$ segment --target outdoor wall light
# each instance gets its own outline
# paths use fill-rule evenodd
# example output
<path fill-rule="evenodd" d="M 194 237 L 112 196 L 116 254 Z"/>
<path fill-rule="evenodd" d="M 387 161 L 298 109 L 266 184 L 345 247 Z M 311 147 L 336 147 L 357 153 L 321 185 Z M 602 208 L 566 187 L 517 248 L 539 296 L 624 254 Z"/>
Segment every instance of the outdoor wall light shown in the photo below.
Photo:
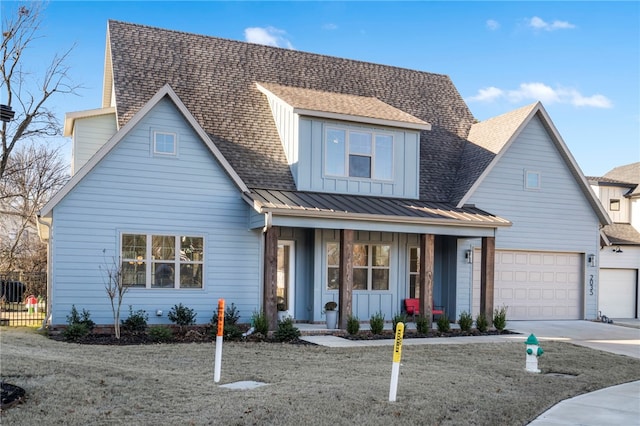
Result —
<path fill-rule="evenodd" d="M 473 251 L 471 250 L 466 250 L 465 253 L 465 258 L 467 262 L 467 263 L 472 264 L 473 262 Z"/>
<path fill-rule="evenodd" d="M 616 246 L 612 251 L 615 253 L 620 253 L 624 252 L 620 249 L 620 246 Z"/>
<path fill-rule="evenodd" d="M 594 254 L 590 254 L 589 256 L 588 254 L 587 261 L 589 266 L 594 267 L 596 266 L 596 258 Z"/>
<path fill-rule="evenodd" d="M 163 312 L 162 310 L 158 309 L 156 312 L 156 316 L 162 316 Z"/>

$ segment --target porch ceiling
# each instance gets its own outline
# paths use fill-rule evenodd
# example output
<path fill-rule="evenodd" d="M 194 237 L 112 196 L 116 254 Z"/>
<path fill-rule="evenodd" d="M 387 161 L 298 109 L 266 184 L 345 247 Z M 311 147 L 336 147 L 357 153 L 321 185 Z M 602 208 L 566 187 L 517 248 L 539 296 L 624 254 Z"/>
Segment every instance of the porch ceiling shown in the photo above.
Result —
<path fill-rule="evenodd" d="M 269 189 L 252 189 L 244 195 L 246 199 L 259 214 L 271 213 L 274 215 L 323 218 L 345 220 L 359 220 L 432 225 L 431 224 L 476 227 L 494 227 L 510 226 L 511 222 L 477 208 L 467 206 L 460 208 L 451 203 L 436 203 L 417 200 L 312 192 L 275 190 Z"/>

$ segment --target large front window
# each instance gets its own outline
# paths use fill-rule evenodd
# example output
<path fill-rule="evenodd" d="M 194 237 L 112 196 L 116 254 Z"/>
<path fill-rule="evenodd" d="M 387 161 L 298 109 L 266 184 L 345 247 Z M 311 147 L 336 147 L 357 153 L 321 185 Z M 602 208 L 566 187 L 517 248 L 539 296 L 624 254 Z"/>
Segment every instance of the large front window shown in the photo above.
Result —
<path fill-rule="evenodd" d="M 368 290 L 372 291 L 381 290 L 389 290 L 390 252 L 390 245 L 353 244 L 353 290 Z M 338 289 L 339 267 L 340 256 L 339 255 L 339 243 L 327 243 L 327 275 L 328 279 L 327 286 L 329 290 L 333 290 Z"/>
<path fill-rule="evenodd" d="M 150 288 L 202 288 L 203 279 L 204 251 L 204 238 L 195 236 L 157 235 L 143 234 L 122 234 L 122 278 L 125 285 L 133 287 Z"/>
<path fill-rule="evenodd" d="M 324 169 L 326 175 L 383 180 L 393 180 L 393 139 L 391 135 L 377 132 L 349 130 L 334 128 L 328 128 L 326 132 L 325 145 L 325 165 Z"/>

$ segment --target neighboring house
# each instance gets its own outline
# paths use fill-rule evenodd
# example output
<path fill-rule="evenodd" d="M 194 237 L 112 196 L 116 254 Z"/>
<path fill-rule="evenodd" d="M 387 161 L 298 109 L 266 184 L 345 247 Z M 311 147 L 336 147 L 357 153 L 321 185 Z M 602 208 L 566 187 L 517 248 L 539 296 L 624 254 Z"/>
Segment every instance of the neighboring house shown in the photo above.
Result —
<path fill-rule="evenodd" d="M 602 177 L 589 177 L 588 179 L 594 191 L 602 203 L 613 223 L 604 227 L 601 233 L 600 272 L 599 277 L 598 308 L 600 313 L 610 318 L 638 318 L 640 314 L 640 293 L 638 276 L 640 268 L 640 162 L 614 168 Z"/>
<path fill-rule="evenodd" d="M 423 314 L 429 314 L 433 305 L 442 306 L 452 321 L 463 311 L 492 313 L 494 308 L 507 304 L 509 319 L 576 319 L 597 317 L 597 262 L 600 226 L 611 223 L 540 102 L 478 124 L 448 76 L 112 21 L 108 25 L 102 109 L 67 114 L 64 133 L 73 137 L 73 178 L 40 212 L 41 234 L 49 243 L 51 325 L 62 325 L 72 306 L 89 310 L 95 322 L 109 324 L 112 315 L 100 267 L 116 260 L 126 284 L 131 286 L 123 304 L 151 313 L 150 323 L 169 323 L 165 313 L 178 302 L 196 310 L 198 323 L 208 323 L 220 297 L 237 306 L 244 321 L 263 308 L 274 328 L 280 302 L 297 321 L 322 322 L 325 302 L 338 301 L 342 327 L 351 313 L 364 321 L 378 311 L 388 320 L 401 311 L 404 298 L 419 297 Z"/>

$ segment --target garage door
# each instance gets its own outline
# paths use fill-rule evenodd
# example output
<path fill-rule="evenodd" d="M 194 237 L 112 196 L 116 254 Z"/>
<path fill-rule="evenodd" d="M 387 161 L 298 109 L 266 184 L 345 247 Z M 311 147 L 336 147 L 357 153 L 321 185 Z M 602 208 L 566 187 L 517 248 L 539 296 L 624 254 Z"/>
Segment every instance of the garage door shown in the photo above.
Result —
<path fill-rule="evenodd" d="M 610 318 L 636 318 L 636 302 L 638 298 L 636 290 L 636 270 L 630 269 L 601 269 L 599 277 L 600 287 L 598 294 L 598 308 L 600 312 Z"/>
<path fill-rule="evenodd" d="M 582 319 L 582 255 L 574 253 L 534 252 L 496 250 L 496 259 L 494 285 L 494 307 L 508 306 L 507 318 L 514 320 Z M 480 276 L 480 254 L 478 250 L 474 263 L 474 311 L 479 312 Z"/>

